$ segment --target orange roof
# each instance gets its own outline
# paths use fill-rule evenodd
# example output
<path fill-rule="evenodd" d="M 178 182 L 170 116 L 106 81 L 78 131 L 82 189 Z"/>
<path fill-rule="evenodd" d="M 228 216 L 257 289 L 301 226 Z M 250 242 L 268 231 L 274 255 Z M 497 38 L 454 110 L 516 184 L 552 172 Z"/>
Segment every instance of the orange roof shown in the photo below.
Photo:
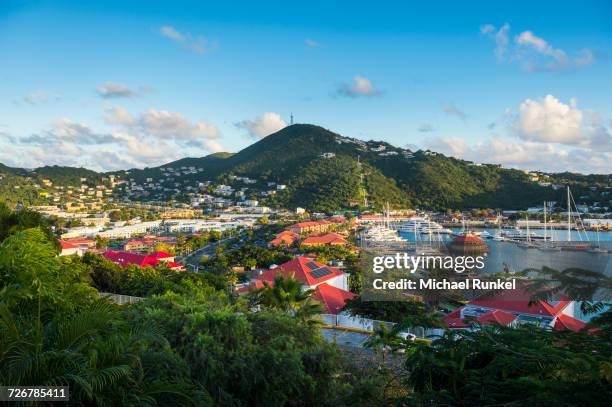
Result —
<path fill-rule="evenodd" d="M 322 303 L 328 313 L 336 314 L 342 310 L 345 306 L 345 302 L 348 300 L 352 300 L 356 295 L 348 291 L 343 290 L 325 283 L 324 283 L 317 286 L 313 296 Z"/>
<path fill-rule="evenodd" d="M 311 236 L 305 239 L 302 243 L 304 245 L 329 244 L 348 244 L 348 241 L 341 236 L 336 233 L 332 232 L 321 236 Z"/>
<path fill-rule="evenodd" d="M 69 249 L 76 248 L 80 247 L 78 245 L 68 241 L 64 240 L 59 240 L 60 244 L 62 249 Z"/>
<path fill-rule="evenodd" d="M 95 240 L 87 238 L 80 237 L 77 237 L 73 238 L 65 239 L 65 241 L 76 245 L 95 245 Z"/>
<path fill-rule="evenodd" d="M 289 231 L 283 231 L 276 235 L 276 238 L 274 239 L 269 242 L 270 244 L 275 246 L 284 244 L 289 245 L 293 244 L 295 242 L 299 239 L 299 235 L 293 232 Z"/>
<path fill-rule="evenodd" d="M 300 256 L 273 269 L 271 269 L 255 277 L 255 279 L 272 283 L 277 276 L 282 276 L 286 278 L 292 277 L 308 286 L 313 286 L 332 278 L 343 274 L 341 271 L 317 262 L 312 259 L 306 257 Z"/>

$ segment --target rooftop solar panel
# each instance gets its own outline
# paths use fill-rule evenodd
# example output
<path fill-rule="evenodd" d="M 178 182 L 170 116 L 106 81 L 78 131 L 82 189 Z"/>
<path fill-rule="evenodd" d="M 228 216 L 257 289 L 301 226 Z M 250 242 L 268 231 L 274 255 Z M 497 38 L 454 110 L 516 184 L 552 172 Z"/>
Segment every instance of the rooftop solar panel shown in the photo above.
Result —
<path fill-rule="evenodd" d="M 317 278 L 321 278 L 326 276 L 332 274 L 332 271 L 325 267 L 321 267 L 311 271 L 310 274 L 312 277 Z"/>
<path fill-rule="evenodd" d="M 311 270 L 313 270 L 319 268 L 319 267 L 316 263 L 312 262 L 308 262 L 304 264 Z"/>

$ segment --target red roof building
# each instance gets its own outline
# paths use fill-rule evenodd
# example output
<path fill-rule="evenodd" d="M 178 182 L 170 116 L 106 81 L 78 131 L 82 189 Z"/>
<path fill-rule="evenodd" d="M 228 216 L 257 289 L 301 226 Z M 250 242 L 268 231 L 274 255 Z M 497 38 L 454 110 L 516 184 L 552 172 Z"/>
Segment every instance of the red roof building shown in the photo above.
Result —
<path fill-rule="evenodd" d="M 570 330 L 571 331 L 578 332 L 582 330 L 586 327 L 586 323 L 570 316 L 569 315 L 561 314 L 556 319 L 553 325 L 553 329 L 560 331 Z"/>
<path fill-rule="evenodd" d="M 268 244 L 270 247 L 285 246 L 290 246 L 299 240 L 300 236 L 297 233 L 287 230 L 283 231 L 276 235 L 275 239 L 271 240 Z"/>
<path fill-rule="evenodd" d="M 347 245 L 350 243 L 339 234 L 331 232 L 324 235 L 318 236 L 310 236 L 303 240 L 301 243 L 302 246 L 309 246 L 342 245 Z"/>
<path fill-rule="evenodd" d="M 265 285 L 272 286 L 276 277 L 281 276 L 301 281 L 306 289 L 315 289 L 314 298 L 321 302 L 324 308 L 326 313 L 337 314 L 344 308 L 346 300 L 353 299 L 356 295 L 346 290 L 348 287 L 347 274 L 334 268 L 327 266 L 307 257 L 298 257 L 275 268 L 269 270 L 256 277 L 252 283 L 248 286 L 243 287 L 238 291 L 242 293 L 252 290 L 260 288 Z"/>
<path fill-rule="evenodd" d="M 478 318 L 477 321 L 482 324 L 497 324 L 507 326 L 518 318 L 514 315 L 500 310 L 496 310 L 487 313 Z"/>
<path fill-rule="evenodd" d="M 149 256 L 159 261 L 174 262 L 175 258 L 175 255 L 162 251 L 156 251 L 158 252 L 151 253 Z"/>
<path fill-rule="evenodd" d="M 354 299 L 356 294 L 337 288 L 326 283 L 324 283 L 317 286 L 313 297 L 318 300 L 322 305 L 327 313 L 332 314 L 338 314 L 345 306 L 346 301 Z"/>
<path fill-rule="evenodd" d="M 503 290 L 493 295 L 485 295 L 454 311 L 442 318 L 448 328 L 463 329 L 471 327 L 470 320 L 475 320 L 480 323 L 487 324 L 497 323 L 505 326 L 509 325 L 527 323 L 536 324 L 544 328 L 548 327 L 558 330 L 566 330 L 579 331 L 587 325 L 573 316 L 575 301 L 563 300 L 552 302 L 541 300 L 531 301 L 532 294 L 523 287 L 517 284 L 517 288 L 512 290 Z"/>
<path fill-rule="evenodd" d="M 87 251 L 95 251 L 96 242 L 92 239 L 84 238 L 72 238 L 70 239 L 60 239 L 59 241 L 61 248 L 60 256 L 63 256 L 76 254 L 80 256 Z"/>
<path fill-rule="evenodd" d="M 124 268 L 125 267 L 131 264 L 141 267 L 150 266 L 154 268 L 161 262 L 165 262 L 171 269 L 176 271 L 186 269 L 181 264 L 170 261 L 168 257 L 164 257 L 168 253 L 160 254 L 164 252 L 157 252 L 150 255 L 145 255 L 121 251 L 115 251 L 109 250 L 103 253 L 103 256 Z M 170 254 L 172 260 L 175 258 Z M 157 256 L 161 256 L 160 259 L 156 258 Z"/>
<path fill-rule="evenodd" d="M 272 283 L 277 276 L 281 275 L 286 278 L 290 277 L 301 282 L 306 286 L 313 288 L 322 283 L 344 278 L 346 280 L 346 274 L 336 269 L 317 262 L 311 258 L 300 256 L 273 269 L 271 269 L 255 277 L 256 280 Z M 341 283 L 339 288 L 345 289 L 347 285 Z"/>

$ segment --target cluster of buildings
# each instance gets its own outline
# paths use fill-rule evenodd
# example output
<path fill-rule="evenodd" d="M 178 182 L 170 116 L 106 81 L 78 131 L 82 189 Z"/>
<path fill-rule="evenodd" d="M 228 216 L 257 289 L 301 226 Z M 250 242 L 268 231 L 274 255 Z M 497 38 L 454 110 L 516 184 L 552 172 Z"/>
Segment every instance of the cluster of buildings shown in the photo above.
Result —
<path fill-rule="evenodd" d="M 335 139 L 337 144 L 355 144 L 360 151 L 376 153 L 381 157 L 396 156 L 402 154 L 405 158 L 410 159 L 414 157 L 413 152 L 409 149 L 401 149 L 385 143 L 370 141 L 366 142 L 355 138 L 345 137 L 337 135 Z M 328 155 L 322 157 L 326 158 L 331 158 L 335 156 L 335 155 Z M 332 153 L 323 153 L 326 154 L 334 154 Z"/>
<path fill-rule="evenodd" d="M 229 229 L 244 228 L 252 227 L 255 222 L 255 218 L 240 218 L 236 219 L 218 218 L 211 219 L 170 219 L 166 220 L 142 221 L 134 220 L 130 223 L 122 222 L 115 222 L 105 226 L 84 226 L 72 228 L 61 234 L 61 239 L 68 239 L 78 237 L 93 237 L 98 236 L 110 239 L 127 239 L 138 236 L 160 232 L 167 233 L 190 233 L 214 231 L 224 232 Z"/>
<path fill-rule="evenodd" d="M 289 226 L 278 234 L 268 243 L 268 247 L 291 246 L 299 244 L 302 247 L 339 246 L 349 246 L 350 242 L 341 234 L 329 230 L 334 226 L 347 220 L 341 216 L 335 216 L 329 220 L 324 220 L 300 222 Z"/>
<path fill-rule="evenodd" d="M 86 210 L 96 210 L 102 207 L 104 203 L 113 200 L 114 191 L 113 189 L 117 184 L 113 175 L 91 179 L 84 177 L 79 177 L 80 185 L 55 185 L 52 180 L 44 178 L 38 178 L 36 172 L 32 172 L 32 176 L 24 178 L 26 182 L 37 191 L 38 198 L 42 201 L 47 202 L 51 205 L 61 205 L 66 208 L 66 212 L 76 212 Z M 14 189 L 19 189 L 22 187 L 15 184 Z"/>

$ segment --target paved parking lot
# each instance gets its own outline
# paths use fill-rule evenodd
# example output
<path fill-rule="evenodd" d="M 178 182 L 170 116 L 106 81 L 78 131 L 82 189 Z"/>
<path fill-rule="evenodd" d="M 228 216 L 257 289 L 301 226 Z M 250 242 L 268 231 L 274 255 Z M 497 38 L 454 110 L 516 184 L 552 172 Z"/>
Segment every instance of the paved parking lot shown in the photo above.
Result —
<path fill-rule="evenodd" d="M 323 328 L 322 331 L 323 337 L 326 341 L 330 342 L 334 342 L 339 345 L 343 346 L 347 346 L 359 348 L 363 348 L 363 343 L 369 338 L 368 334 L 353 332 L 336 329 Z"/>

